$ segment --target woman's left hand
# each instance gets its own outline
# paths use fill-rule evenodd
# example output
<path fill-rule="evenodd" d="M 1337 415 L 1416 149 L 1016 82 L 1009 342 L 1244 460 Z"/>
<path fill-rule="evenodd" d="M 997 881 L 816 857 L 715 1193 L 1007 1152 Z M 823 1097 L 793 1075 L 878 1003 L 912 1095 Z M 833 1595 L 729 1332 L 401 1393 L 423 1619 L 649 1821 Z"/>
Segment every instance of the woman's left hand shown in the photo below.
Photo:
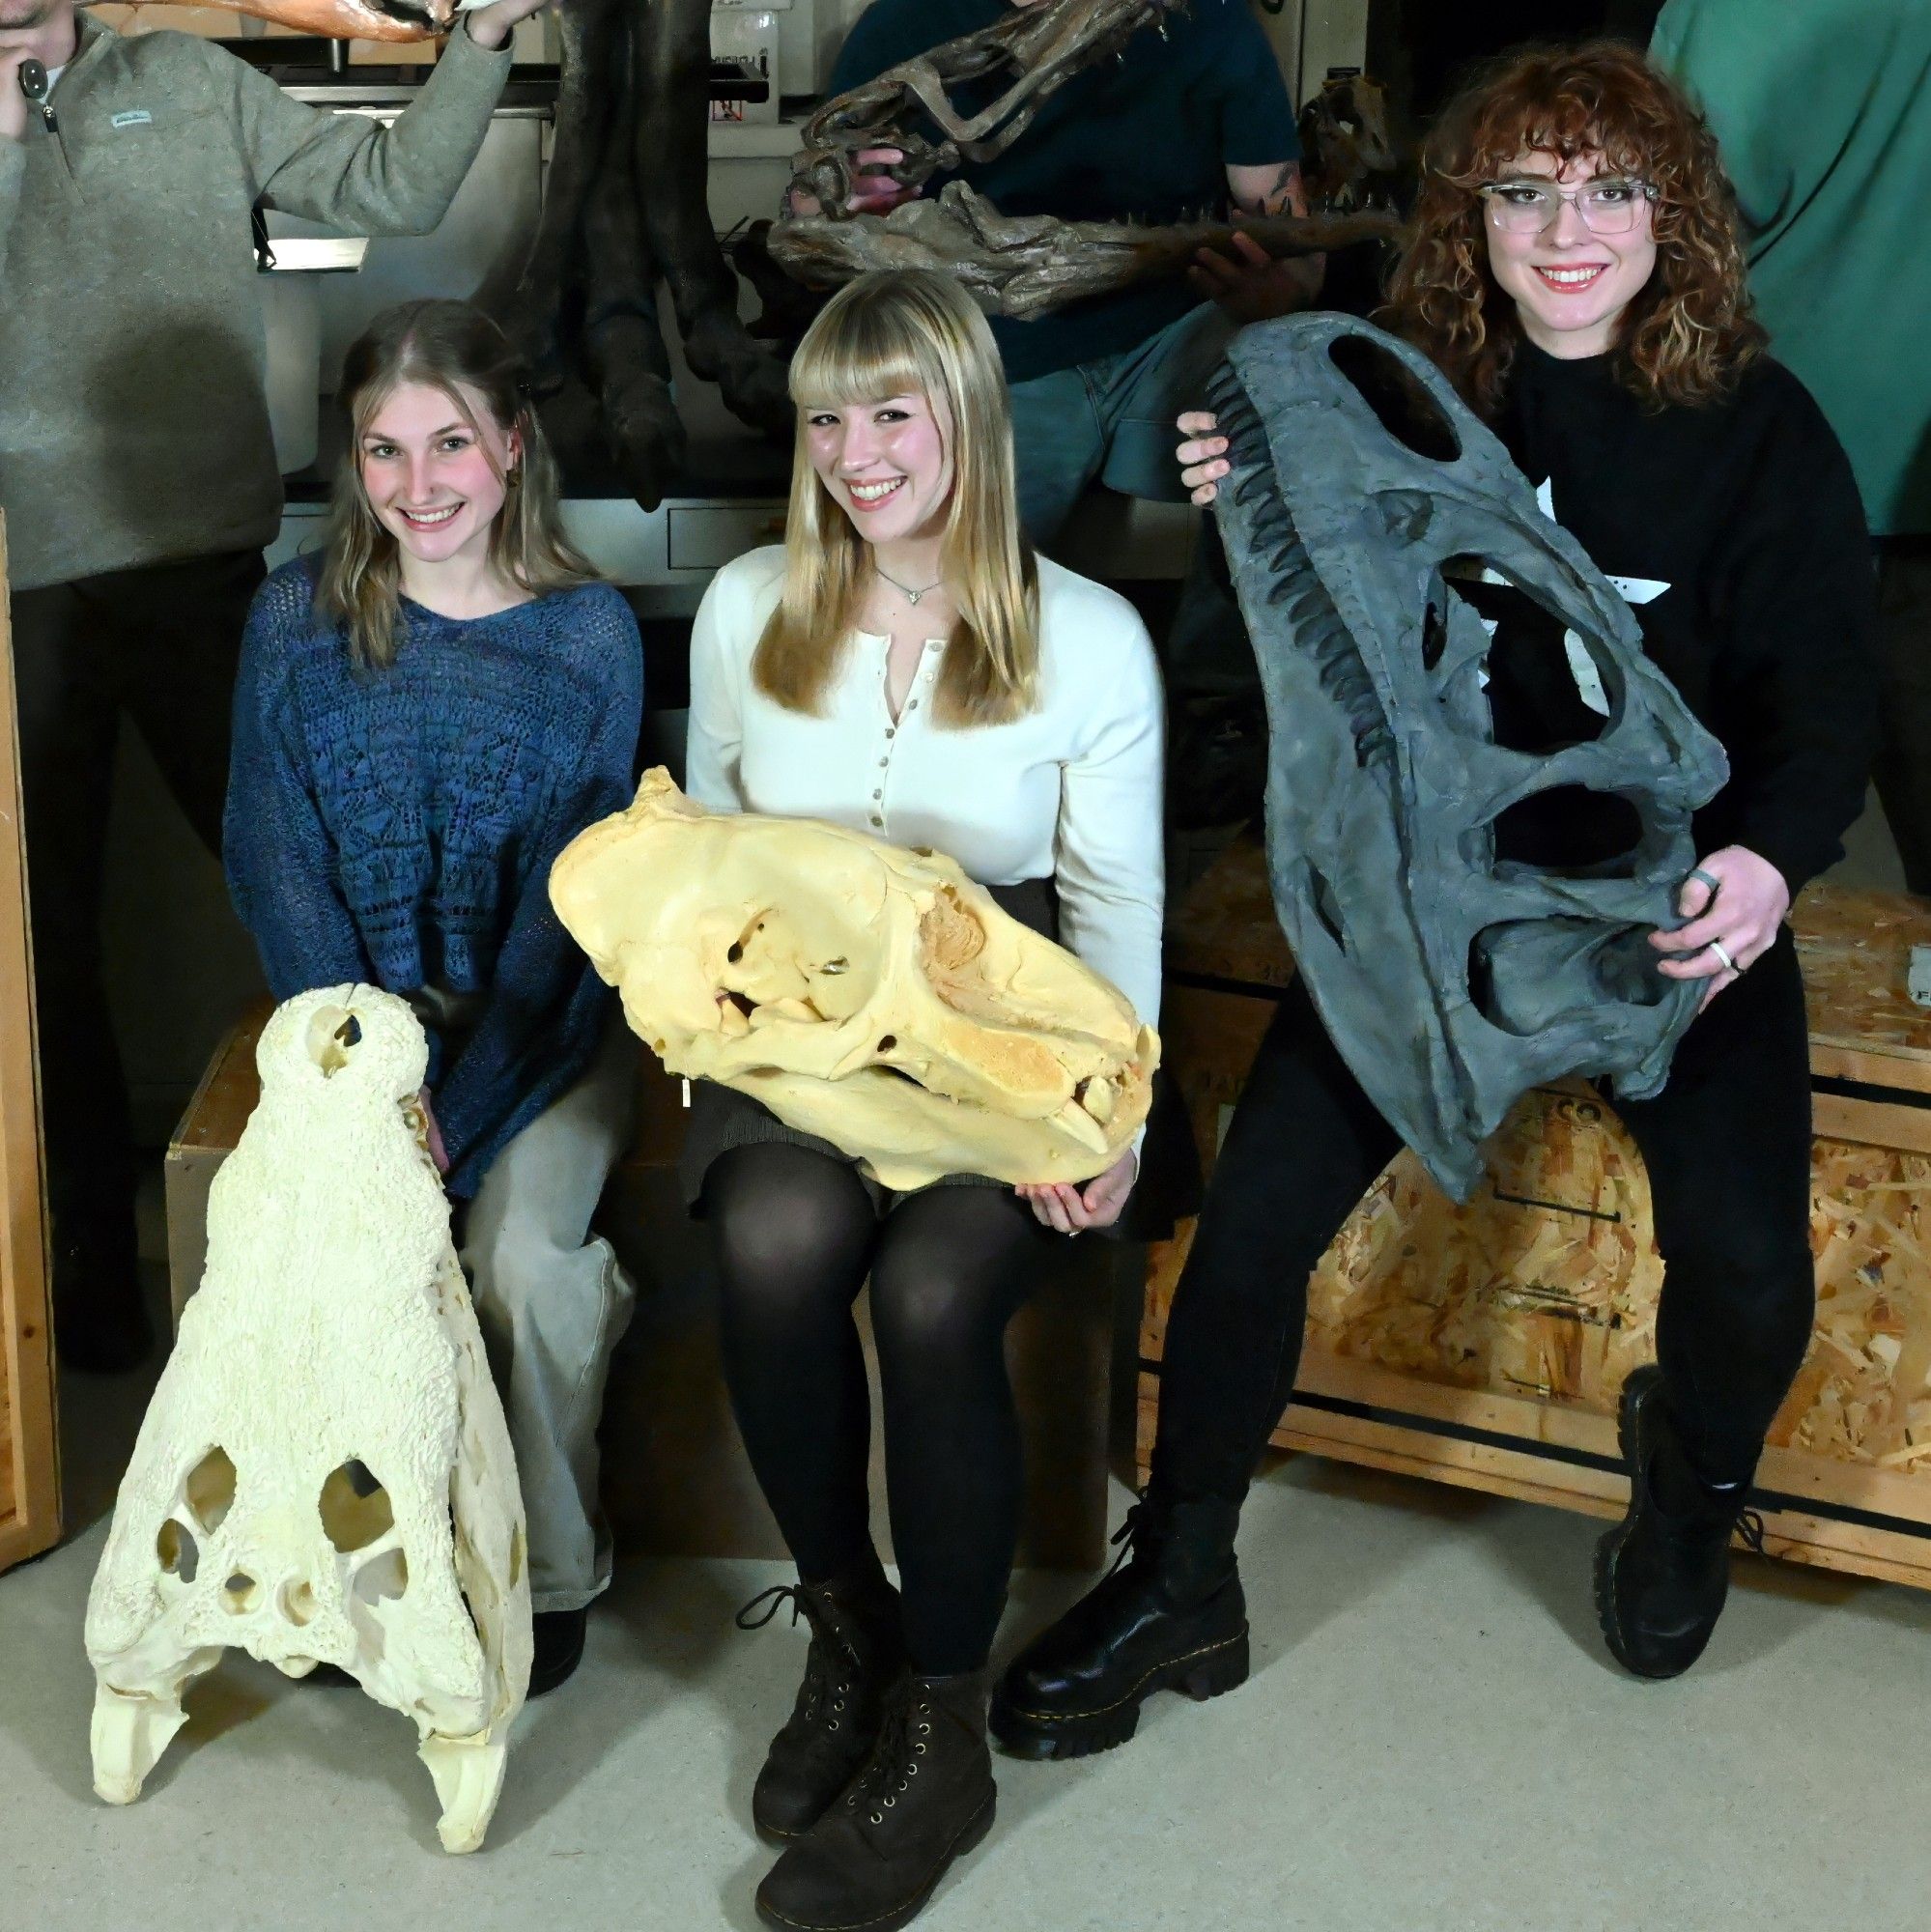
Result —
<path fill-rule="evenodd" d="M 1018 1184 L 1013 1191 L 1026 1200 L 1041 1224 L 1070 1236 L 1084 1230 L 1109 1227 L 1119 1219 L 1137 1177 L 1137 1156 L 1128 1151 L 1110 1168 L 1081 1187 L 1066 1183 Z"/>
<path fill-rule="evenodd" d="M 1690 923 L 1673 931 L 1656 930 L 1649 942 L 1664 956 L 1658 969 L 1665 977 L 1681 980 L 1710 980 L 1698 1011 L 1769 950 L 1790 906 L 1790 895 L 1782 874 L 1769 861 L 1744 847 L 1731 845 L 1704 858 L 1678 893 L 1678 913 Z"/>

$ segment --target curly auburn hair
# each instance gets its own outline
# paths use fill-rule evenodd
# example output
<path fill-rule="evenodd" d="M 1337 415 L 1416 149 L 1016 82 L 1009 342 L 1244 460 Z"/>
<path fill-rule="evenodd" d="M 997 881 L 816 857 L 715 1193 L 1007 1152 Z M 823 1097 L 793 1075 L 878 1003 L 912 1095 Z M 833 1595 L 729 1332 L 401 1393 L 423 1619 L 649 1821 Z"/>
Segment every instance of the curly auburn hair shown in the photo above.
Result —
<path fill-rule="evenodd" d="M 1750 312 L 1734 197 L 1710 128 L 1686 97 L 1636 50 L 1609 41 L 1571 47 L 1531 46 L 1495 61 L 1442 112 L 1427 141 L 1408 243 L 1394 270 L 1381 320 L 1431 356 L 1480 414 L 1494 413 L 1522 331 L 1515 309 L 1490 270 L 1482 188 L 1523 153 L 1547 153 L 1565 166 L 1580 156 L 1599 157 L 1604 169 L 1649 183 L 1658 266 L 1621 317 L 1612 354 L 1622 381 L 1647 402 L 1695 405 L 1724 393 L 1766 342 Z"/>

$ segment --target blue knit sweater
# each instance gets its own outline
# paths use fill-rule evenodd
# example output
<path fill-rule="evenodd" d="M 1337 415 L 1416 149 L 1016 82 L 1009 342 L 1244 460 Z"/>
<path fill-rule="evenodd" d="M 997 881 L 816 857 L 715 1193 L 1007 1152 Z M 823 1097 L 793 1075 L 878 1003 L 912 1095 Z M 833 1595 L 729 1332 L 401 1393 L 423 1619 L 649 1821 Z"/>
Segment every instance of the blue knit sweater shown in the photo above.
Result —
<path fill-rule="evenodd" d="M 270 575 L 252 605 L 238 679 L 223 848 L 229 888 L 278 1001 L 314 987 L 359 980 L 405 995 L 429 986 L 484 996 L 476 1026 L 449 1054 L 432 1037 L 431 1089 L 450 1162 L 450 1193 L 472 1196 L 497 1152 L 583 1072 L 608 1009 L 608 993 L 551 911 L 546 885 L 553 858 L 575 834 L 630 802 L 641 708 L 641 644 L 628 606 L 607 585 L 577 587 L 486 618 L 454 621 L 404 599 L 398 656 L 386 671 L 356 672 L 343 632 L 313 610 L 317 561 L 298 558 Z"/>

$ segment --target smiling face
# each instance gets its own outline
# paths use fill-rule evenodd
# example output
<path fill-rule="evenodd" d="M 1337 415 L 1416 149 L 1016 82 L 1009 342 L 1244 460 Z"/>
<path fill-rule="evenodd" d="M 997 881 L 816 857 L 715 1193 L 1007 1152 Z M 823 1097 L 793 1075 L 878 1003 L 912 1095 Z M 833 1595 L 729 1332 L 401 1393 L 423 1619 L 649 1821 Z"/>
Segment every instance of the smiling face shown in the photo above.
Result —
<path fill-rule="evenodd" d="M 950 415 L 943 405 L 914 392 L 858 404 L 806 407 L 807 440 L 812 465 L 823 486 L 849 518 L 861 536 L 875 544 L 937 536 L 943 532 L 954 478 Z"/>
<path fill-rule="evenodd" d="M 1648 282 L 1658 261 L 1650 201 L 1638 198 L 1632 226 L 1624 233 L 1592 232 L 1575 200 L 1561 201 L 1558 212 L 1540 228 L 1521 233 L 1503 227 L 1498 197 L 1490 196 L 1484 221 L 1491 268 L 1499 288 L 1515 300 L 1523 332 L 1539 349 L 1565 360 L 1604 354 L 1613 344 L 1619 317 Z M 1565 166 L 1549 153 L 1522 153 L 1496 173 L 1497 183 L 1552 183 L 1572 192 L 1595 179 L 1628 179 L 1623 171 L 1605 166 L 1599 156 L 1580 156 Z"/>
<path fill-rule="evenodd" d="M 464 384 L 458 390 L 477 427 L 473 427 L 446 390 L 427 384 L 399 384 L 378 408 L 362 431 L 358 455 L 361 480 L 376 519 L 397 539 L 406 556 L 420 564 L 439 565 L 459 558 L 479 561 L 487 556 L 491 528 L 506 498 L 506 478 L 520 458 L 515 433 L 496 424 L 480 394 Z"/>

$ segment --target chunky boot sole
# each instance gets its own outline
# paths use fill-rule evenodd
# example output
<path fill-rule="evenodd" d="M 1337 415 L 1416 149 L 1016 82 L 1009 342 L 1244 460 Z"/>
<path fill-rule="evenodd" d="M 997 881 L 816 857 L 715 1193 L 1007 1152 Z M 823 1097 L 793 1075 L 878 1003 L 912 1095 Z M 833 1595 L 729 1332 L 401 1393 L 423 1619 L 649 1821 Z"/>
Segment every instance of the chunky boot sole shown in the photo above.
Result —
<path fill-rule="evenodd" d="M 1636 1411 L 1641 1400 L 1661 1379 L 1656 1370 L 1639 1369 L 1626 1379 L 1618 1410 L 1618 1444 L 1626 1464 L 1632 1469 L 1632 1499 L 1624 1520 L 1599 1540 L 1593 1565 L 1594 1597 L 1599 1625 L 1612 1657 L 1633 1675 L 1648 1681 L 1667 1681 L 1685 1673 L 1699 1659 L 1715 1627 L 1715 1618 L 1694 1651 L 1661 1666 L 1656 1659 L 1638 1656 L 1624 1630 L 1618 1610 L 1615 1588 L 1617 1564 L 1638 1520 L 1641 1446 L 1638 1439 Z"/>
<path fill-rule="evenodd" d="M 1237 1634 L 1150 1668 L 1124 1695 L 1099 1708 L 1069 1712 L 1036 1712 L 1018 1707 L 995 1694 L 987 1726 L 1008 1753 L 1025 1760 L 1063 1760 L 1097 1753 L 1126 1743 L 1135 1735 L 1142 1702 L 1159 1689 L 1176 1690 L 1198 1703 L 1231 1691 L 1246 1681 L 1250 1671 L 1249 1633 L 1244 1626 Z"/>
<path fill-rule="evenodd" d="M 788 1917 L 768 1904 L 760 1890 L 754 1901 L 758 1918 L 783 1932 L 895 1932 L 912 1921 L 923 1909 L 953 1861 L 980 1846 L 990 1831 L 996 1815 L 996 1790 L 992 1791 L 957 1833 L 916 1896 L 882 1915 L 871 1915 L 855 1921 L 809 1921 Z"/>

